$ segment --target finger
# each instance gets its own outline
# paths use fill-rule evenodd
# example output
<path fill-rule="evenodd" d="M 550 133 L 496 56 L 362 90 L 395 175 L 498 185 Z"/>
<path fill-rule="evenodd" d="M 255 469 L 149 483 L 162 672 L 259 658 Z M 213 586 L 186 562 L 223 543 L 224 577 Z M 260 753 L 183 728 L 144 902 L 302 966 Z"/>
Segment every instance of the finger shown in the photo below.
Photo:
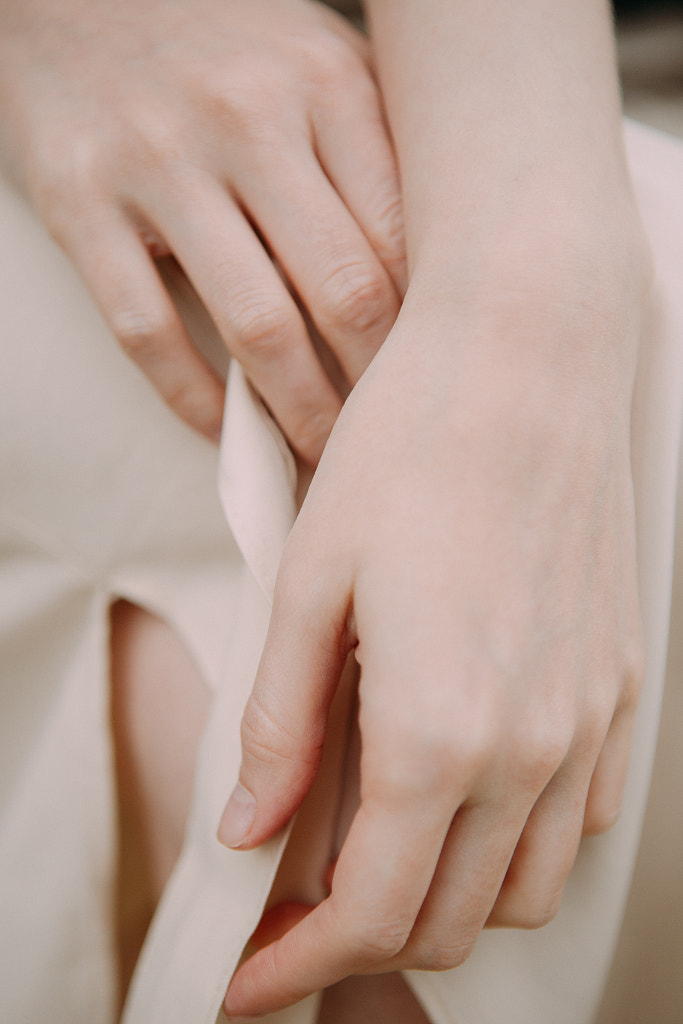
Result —
<path fill-rule="evenodd" d="M 207 176 L 186 174 L 182 181 L 174 182 L 176 201 L 169 210 L 156 205 L 151 214 L 211 314 L 230 352 L 242 365 L 254 386 L 264 399 L 293 447 L 312 465 L 318 461 L 341 406 L 340 399 L 320 364 L 298 309 L 244 215 L 219 185 Z"/>
<path fill-rule="evenodd" d="M 407 269 L 402 200 L 397 166 L 376 89 L 372 81 L 363 76 L 357 78 L 354 89 L 337 90 L 314 115 L 313 121 L 317 155 L 330 180 L 363 231 L 380 261 L 387 271 L 401 297 L 405 294 L 407 283 Z M 358 110 L 363 110 L 363 117 L 358 116 Z"/>
<path fill-rule="evenodd" d="M 228 990 L 225 1005 L 228 1016 L 261 1015 L 286 1007 L 352 974 L 369 973 L 392 961 L 405 945 L 432 878 L 452 817 L 452 795 L 445 792 L 435 800 L 419 786 L 397 792 L 390 783 L 384 799 L 366 801 L 360 805 L 338 860 L 331 895 L 276 942 L 259 951 L 237 971 Z"/>
<path fill-rule="evenodd" d="M 323 589 L 321 573 L 315 581 L 305 580 L 300 572 L 288 571 L 286 564 L 280 572 L 268 635 L 252 692 L 242 720 L 242 758 L 238 783 L 223 814 L 218 833 L 219 840 L 231 848 L 253 848 L 277 832 L 295 812 L 312 783 L 319 765 L 331 702 L 351 645 L 345 633 L 346 603 L 335 602 L 329 595 L 343 591 L 329 580 Z"/>
<path fill-rule="evenodd" d="M 599 834 L 606 831 L 616 823 L 621 810 L 629 763 L 635 718 L 636 701 L 631 702 L 625 702 L 616 711 L 599 756 L 591 779 L 586 802 L 583 823 L 583 831 L 585 835 Z"/>
<path fill-rule="evenodd" d="M 220 437 L 224 399 L 224 384 L 199 354 L 192 342 L 169 296 L 147 251 L 133 230 L 121 217 L 95 211 L 86 219 L 90 226 L 88 234 L 74 233 L 61 240 L 123 349 L 147 376 L 169 406 L 191 426 L 216 442 Z"/>
<path fill-rule="evenodd" d="M 487 923 L 494 926 L 528 928 L 540 928 L 553 919 L 558 912 L 565 883 L 575 860 L 581 837 L 584 808 L 589 781 L 584 763 L 577 763 L 562 768 L 552 779 L 539 797 L 529 815 L 516 848 L 496 902 Z"/>
<path fill-rule="evenodd" d="M 365 235 L 322 170 L 310 147 L 306 148 L 302 141 L 300 152 L 283 154 L 276 162 L 269 151 L 267 163 L 240 184 L 240 195 L 325 341 L 331 348 L 351 383 L 355 383 L 371 361 L 395 322 L 399 306 L 398 292 Z M 277 165 L 277 182 L 272 184 L 273 162 Z"/>
<path fill-rule="evenodd" d="M 433 880 L 408 943 L 392 964 L 392 969 L 446 970 L 459 966 L 467 959 L 495 903 L 529 810 L 522 802 L 491 803 L 462 807 L 458 812 L 449 831 Z"/>

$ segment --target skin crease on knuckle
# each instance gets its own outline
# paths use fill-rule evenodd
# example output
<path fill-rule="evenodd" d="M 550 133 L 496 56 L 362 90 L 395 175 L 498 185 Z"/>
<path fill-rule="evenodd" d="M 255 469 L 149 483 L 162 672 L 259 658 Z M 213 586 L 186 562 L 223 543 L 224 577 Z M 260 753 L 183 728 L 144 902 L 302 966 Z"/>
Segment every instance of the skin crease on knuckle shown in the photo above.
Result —
<path fill-rule="evenodd" d="M 409 943 L 406 953 L 411 969 L 438 972 L 444 972 L 461 966 L 469 957 L 475 946 L 476 936 L 458 943 L 452 944 L 442 940 L 436 941 L 430 946 L 418 945 L 414 948 Z"/>
<path fill-rule="evenodd" d="M 188 423 L 200 430 L 209 430 L 212 426 L 212 420 L 206 415 L 209 410 L 209 398 L 193 380 L 184 378 L 164 390 L 164 398 L 175 412 Z"/>
<path fill-rule="evenodd" d="M 297 88 L 296 82 L 291 80 L 291 71 L 286 67 L 279 67 L 264 59 L 256 57 L 251 52 L 241 57 L 237 56 L 222 81 L 216 82 L 213 97 L 209 104 L 209 110 L 213 112 L 217 124 L 221 126 L 235 151 L 246 148 L 248 152 L 255 148 L 264 155 L 264 161 L 273 151 L 272 146 L 281 140 L 280 124 L 290 122 L 292 113 L 282 101 L 282 95 Z"/>
<path fill-rule="evenodd" d="M 384 279 L 374 268 L 347 262 L 342 259 L 328 278 L 317 303 L 318 317 L 322 319 L 321 328 L 329 324 L 346 332 L 353 331 L 365 334 L 374 331 L 387 321 L 387 315 L 396 302 L 396 297 L 388 279 Z"/>
<path fill-rule="evenodd" d="M 631 634 L 625 644 L 623 653 L 624 665 L 617 705 L 617 711 L 631 714 L 635 712 L 643 686 L 645 677 L 645 648 L 640 629 Z"/>
<path fill-rule="evenodd" d="M 291 348 L 293 336 L 297 326 L 293 315 L 278 298 L 261 295 L 253 297 L 234 297 L 226 318 L 227 333 L 233 338 L 236 351 L 248 363 L 254 360 L 263 360 L 281 362 L 285 360 Z"/>
<path fill-rule="evenodd" d="M 163 353 L 165 338 L 174 325 L 162 316 L 155 316 L 152 310 L 141 308 L 139 309 L 115 309 L 110 312 L 110 324 L 123 350 L 134 360 L 147 359 Z"/>
<path fill-rule="evenodd" d="M 511 902 L 502 913 L 497 914 L 495 922 L 496 927 L 517 928 L 525 930 L 540 930 L 556 918 L 562 902 L 562 891 L 547 898 L 540 896 L 533 896 Z"/>
<path fill-rule="evenodd" d="M 383 964 L 402 953 L 409 939 L 413 921 L 404 913 L 392 918 L 386 915 L 374 915 L 370 919 L 367 906 L 358 907 L 352 904 L 340 905 L 334 894 L 329 900 L 329 909 L 332 930 L 341 938 L 341 945 L 346 951 L 348 957 L 353 960 L 356 972 Z"/>
<path fill-rule="evenodd" d="M 287 731 L 282 722 L 281 717 L 254 692 L 247 705 L 241 727 L 241 737 L 243 749 L 248 750 L 251 757 L 276 767 L 284 761 L 297 764 L 303 761 L 318 766 L 323 739 L 322 727 L 319 736 L 310 737 L 306 750 L 306 758 L 299 748 L 299 737 Z"/>
<path fill-rule="evenodd" d="M 571 748 L 574 735 L 572 719 L 567 716 L 563 721 L 543 721 L 526 727 L 517 739 L 514 752 L 518 782 L 534 793 L 539 793 L 555 774 L 565 760 Z"/>
<path fill-rule="evenodd" d="M 583 828 L 583 834 L 587 836 L 595 836 L 603 834 L 611 830 L 617 823 L 620 817 L 622 808 L 621 801 L 615 804 L 611 803 L 596 807 L 589 803 L 584 819 Z"/>

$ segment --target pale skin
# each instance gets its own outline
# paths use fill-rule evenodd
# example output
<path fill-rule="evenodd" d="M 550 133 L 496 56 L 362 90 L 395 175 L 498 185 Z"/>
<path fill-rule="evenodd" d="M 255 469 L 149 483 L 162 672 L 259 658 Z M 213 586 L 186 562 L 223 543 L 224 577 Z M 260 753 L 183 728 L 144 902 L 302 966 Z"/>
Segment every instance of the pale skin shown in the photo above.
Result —
<path fill-rule="evenodd" d="M 582 833 L 604 831 L 618 816 L 642 668 L 629 441 L 631 392 L 648 277 L 647 255 L 624 164 L 608 13 L 599 0 L 505 2 L 374 0 L 368 3 L 380 81 L 400 166 L 409 262 L 407 294 L 397 316 L 405 279 L 396 174 L 365 44 L 314 5 L 266 1 L 217 5 L 271 56 L 281 52 L 296 102 L 284 111 L 280 95 L 269 147 L 285 116 L 288 128 L 272 170 L 244 118 L 273 105 L 274 92 L 222 120 L 245 148 L 218 143 L 196 111 L 215 112 L 196 80 L 212 49 L 209 32 L 201 62 L 189 54 L 204 39 L 197 7 L 184 20 L 182 4 L 163 5 L 178 35 L 153 65 L 155 89 L 140 130 L 171 108 L 185 114 L 153 151 L 126 143 L 119 120 L 105 133 L 73 91 L 57 92 L 60 117 L 42 114 L 68 63 L 43 35 L 44 78 L 28 85 L 28 5 L 4 4 L 13 60 L 2 89 L 20 112 L 7 122 L 6 143 L 17 176 L 84 275 L 115 331 L 180 413 L 209 435 L 217 430 L 222 389 L 199 362 L 155 277 L 148 249 L 175 252 L 297 451 L 314 464 L 334 427 L 282 560 L 269 636 L 244 723 L 240 789 L 219 833 L 228 844 L 250 850 L 275 833 L 293 814 L 312 781 L 325 730 L 325 716 L 344 661 L 353 649 L 360 664 L 361 803 L 334 871 L 329 899 L 273 918 L 274 940 L 240 967 L 227 994 L 226 1011 L 236 1019 L 270 1012 L 351 975 L 456 967 L 468 956 L 485 924 L 538 927 L 554 916 Z M 298 15 L 345 53 L 348 78 L 362 83 L 335 124 L 347 141 L 323 157 L 309 81 L 281 36 Z M 107 18 L 116 51 L 102 73 L 102 56 L 82 69 L 108 96 L 123 61 L 134 77 L 117 87 L 115 109 L 139 109 L 138 93 L 149 97 L 149 70 L 129 36 L 157 24 L 160 6 L 136 3 L 132 22 L 93 3 L 87 17 Z M 372 315 L 357 302 L 354 329 L 316 278 L 321 258 L 339 235 L 346 241 L 340 268 L 363 265 Z M 45 175 L 46 153 L 58 150 L 48 123 L 64 137 L 72 109 L 102 146 L 97 161 L 86 144 L 85 176 L 75 191 Z M 250 225 L 253 221 L 355 387 L 344 408 L 313 353 L 298 312 Z M 246 280 L 282 345 L 240 339 L 230 298 Z M 313 197 L 316 216 L 304 246 L 292 228 Z M 234 266 L 223 236 L 229 225 L 244 246 Z M 121 331 L 120 309 L 155 329 Z M 267 316 L 288 307 L 287 332 Z M 248 20 L 255 6 L 271 9 L 274 18 Z M 202 11 L 214 28 L 218 7 L 206 0 Z M 84 195 L 90 218 L 72 217 Z M 316 230 L 335 211 L 329 238 Z M 154 721 L 154 693 L 141 714 Z"/>
<path fill-rule="evenodd" d="M 230 352 L 242 363 L 298 454 L 311 463 L 317 462 L 342 403 L 313 349 L 299 301 L 338 360 L 348 384 L 355 383 L 385 338 L 396 317 L 405 280 L 403 225 L 397 174 L 365 38 L 339 15 L 307 0 L 152 0 L 109 3 L 104 0 L 1 0 L 0 11 L 0 140 L 6 165 L 82 275 L 118 340 L 178 414 L 212 439 L 219 438 L 223 403 L 223 384 L 197 354 L 156 272 L 151 256 L 174 254 L 212 314 Z"/>
<path fill-rule="evenodd" d="M 233 847 L 253 848 L 282 827 L 309 787 L 325 730 L 325 715 L 344 660 L 353 648 L 360 665 L 361 803 L 336 865 L 329 897 L 315 909 L 301 908 L 299 922 L 260 951 L 239 969 L 227 993 L 226 1011 L 236 1018 L 270 1012 L 351 974 L 457 967 L 467 958 L 485 924 L 536 928 L 554 917 L 582 834 L 603 831 L 618 817 L 642 668 L 630 454 L 630 400 L 649 268 L 623 160 L 607 6 L 588 0 L 568 5 L 532 0 L 523 5 L 370 0 L 382 85 L 401 167 L 409 262 L 409 287 L 395 326 L 338 419 L 282 561 L 268 641 L 244 721 L 240 787 L 219 833 Z"/>

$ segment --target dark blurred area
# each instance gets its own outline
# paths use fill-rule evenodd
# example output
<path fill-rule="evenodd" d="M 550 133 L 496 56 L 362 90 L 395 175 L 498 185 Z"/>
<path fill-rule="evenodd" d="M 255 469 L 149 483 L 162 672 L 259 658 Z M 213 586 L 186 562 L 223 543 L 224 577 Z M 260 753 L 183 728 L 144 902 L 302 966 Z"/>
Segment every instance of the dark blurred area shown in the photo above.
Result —
<path fill-rule="evenodd" d="M 678 11 L 683 11 L 683 0 L 613 0 L 613 5 L 618 18 L 626 18 L 630 16 L 657 13 L 662 13 Z"/>
<path fill-rule="evenodd" d="M 617 22 L 617 43 L 624 109 L 629 116 L 673 134 L 683 137 L 683 0 L 614 0 Z"/>

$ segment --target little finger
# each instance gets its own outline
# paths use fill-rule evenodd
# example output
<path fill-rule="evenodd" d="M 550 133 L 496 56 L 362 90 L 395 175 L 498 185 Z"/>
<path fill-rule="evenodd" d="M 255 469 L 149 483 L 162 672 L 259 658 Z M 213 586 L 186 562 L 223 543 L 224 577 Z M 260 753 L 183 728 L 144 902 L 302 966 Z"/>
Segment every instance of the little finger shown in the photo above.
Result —
<path fill-rule="evenodd" d="M 615 824 L 620 814 L 630 758 L 635 718 L 636 702 L 634 701 L 621 704 L 616 710 L 593 772 L 586 800 L 583 823 L 583 831 L 586 836 L 605 832 Z"/>
<path fill-rule="evenodd" d="M 215 441 L 220 438 L 224 399 L 224 384 L 195 348 L 147 250 L 131 226 L 116 214 L 103 218 L 93 217 L 88 221 L 93 227 L 86 237 L 79 233 L 61 240 L 123 349 L 146 375 L 170 407 L 193 428 Z"/>
<path fill-rule="evenodd" d="M 568 758 L 544 789 L 530 812 L 511 861 L 498 897 L 487 924 L 501 927 L 538 928 L 550 922 L 558 912 L 564 887 L 575 860 L 581 838 L 584 812 L 590 777 L 583 760 Z"/>

